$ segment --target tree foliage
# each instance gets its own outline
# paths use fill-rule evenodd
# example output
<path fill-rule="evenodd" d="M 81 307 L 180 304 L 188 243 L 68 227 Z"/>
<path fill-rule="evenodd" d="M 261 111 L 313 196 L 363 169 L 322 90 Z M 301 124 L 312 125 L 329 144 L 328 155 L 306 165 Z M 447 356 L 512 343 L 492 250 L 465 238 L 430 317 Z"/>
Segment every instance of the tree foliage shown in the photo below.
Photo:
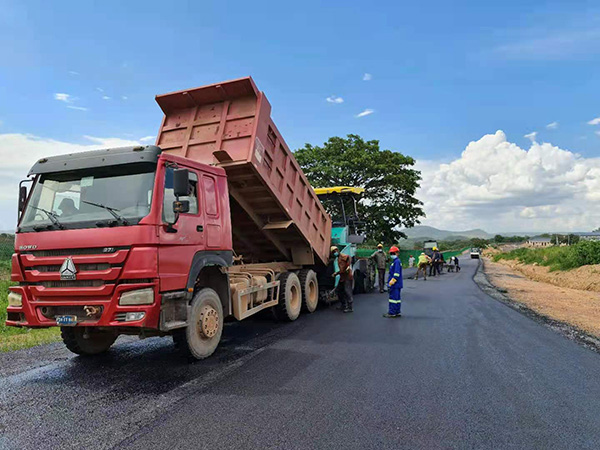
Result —
<path fill-rule="evenodd" d="M 424 216 L 421 202 L 414 196 L 421 178 L 420 172 L 414 169 L 415 159 L 400 153 L 381 149 L 377 140 L 364 141 L 359 135 L 349 134 L 347 138 L 332 137 L 320 147 L 307 144 L 295 152 L 295 156 L 313 187 L 348 186 L 365 188 L 360 205 L 360 216 L 366 223 L 368 239 L 385 242 L 396 242 L 405 235 L 400 232 L 400 228 L 413 226 L 420 223 L 419 218 Z"/>

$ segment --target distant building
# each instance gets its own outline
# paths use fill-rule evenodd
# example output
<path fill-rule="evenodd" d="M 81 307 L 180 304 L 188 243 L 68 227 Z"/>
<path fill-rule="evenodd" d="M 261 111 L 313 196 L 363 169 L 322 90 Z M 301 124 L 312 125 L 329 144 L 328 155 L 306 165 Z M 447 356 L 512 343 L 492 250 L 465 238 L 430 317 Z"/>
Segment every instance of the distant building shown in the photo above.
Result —
<path fill-rule="evenodd" d="M 587 233 L 574 233 L 581 239 L 579 240 L 596 241 L 600 241 L 600 232 L 589 232 Z"/>
<path fill-rule="evenodd" d="M 545 247 L 553 245 L 550 237 L 534 237 L 529 239 L 526 243 L 526 245 L 533 247 Z"/>

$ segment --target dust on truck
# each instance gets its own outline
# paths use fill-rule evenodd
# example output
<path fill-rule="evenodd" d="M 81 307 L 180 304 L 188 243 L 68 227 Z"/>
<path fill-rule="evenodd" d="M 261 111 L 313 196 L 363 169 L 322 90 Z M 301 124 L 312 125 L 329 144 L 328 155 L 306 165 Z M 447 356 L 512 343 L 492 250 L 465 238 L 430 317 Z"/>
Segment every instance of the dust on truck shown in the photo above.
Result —
<path fill-rule="evenodd" d="M 271 105 L 250 77 L 155 97 L 164 115 L 155 146 L 124 147 L 40 159 L 29 172 L 33 182 L 29 191 L 22 182 L 19 201 L 20 216 L 16 234 L 11 279 L 19 284 L 10 288 L 6 325 L 32 327 L 61 326 L 62 339 L 69 349 L 77 354 L 96 354 L 106 351 L 120 334 L 172 336 L 177 348 L 199 360 L 213 354 L 220 340 L 225 317 L 241 320 L 270 307 L 278 319 L 294 321 L 303 309 L 313 313 L 319 300 L 318 272 L 325 270 L 329 262 L 331 220 L 270 117 Z"/>

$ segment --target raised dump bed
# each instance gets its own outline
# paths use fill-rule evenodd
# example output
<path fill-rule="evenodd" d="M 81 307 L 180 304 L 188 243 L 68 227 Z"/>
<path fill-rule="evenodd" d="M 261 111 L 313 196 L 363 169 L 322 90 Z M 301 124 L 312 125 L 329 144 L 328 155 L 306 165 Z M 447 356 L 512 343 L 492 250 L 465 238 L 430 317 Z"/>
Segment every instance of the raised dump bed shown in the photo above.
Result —
<path fill-rule="evenodd" d="M 207 164 L 218 165 L 226 170 L 231 203 L 231 213 L 234 251 L 247 263 L 257 263 L 279 261 L 291 262 L 297 265 L 323 265 L 327 263 L 330 247 L 331 219 L 324 209 L 270 116 L 271 106 L 263 92 L 259 91 L 251 77 L 235 80 L 157 96 L 156 100 L 165 115 L 156 142 L 163 150 Z"/>

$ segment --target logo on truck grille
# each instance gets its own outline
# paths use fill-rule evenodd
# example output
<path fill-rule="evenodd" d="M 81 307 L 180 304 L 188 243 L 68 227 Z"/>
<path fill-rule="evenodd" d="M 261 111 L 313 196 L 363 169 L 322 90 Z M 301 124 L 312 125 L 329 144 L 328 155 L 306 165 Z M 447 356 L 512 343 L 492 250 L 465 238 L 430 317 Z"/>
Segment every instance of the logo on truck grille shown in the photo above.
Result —
<path fill-rule="evenodd" d="M 64 261 L 60 268 L 60 280 L 76 280 L 76 275 L 77 271 L 73 261 L 69 256 Z"/>

